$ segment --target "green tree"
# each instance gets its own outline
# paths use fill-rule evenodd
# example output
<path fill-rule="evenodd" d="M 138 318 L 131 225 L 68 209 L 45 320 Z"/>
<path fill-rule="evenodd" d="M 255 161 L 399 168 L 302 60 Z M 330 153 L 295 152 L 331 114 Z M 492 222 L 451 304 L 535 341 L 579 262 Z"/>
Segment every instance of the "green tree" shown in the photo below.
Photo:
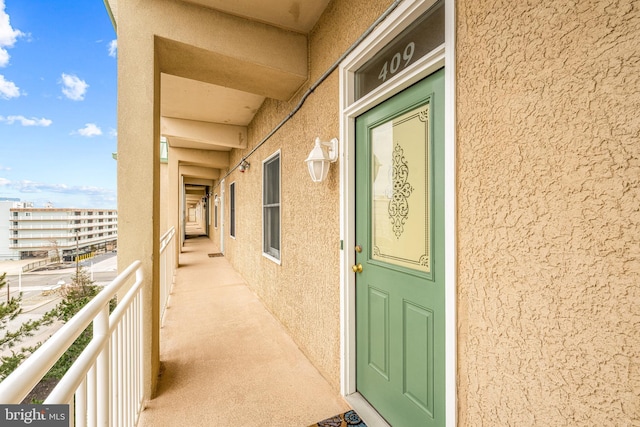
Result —
<path fill-rule="evenodd" d="M 54 310 L 56 318 L 66 323 L 82 309 L 100 290 L 90 278 L 89 273 L 80 265 L 71 280 L 71 283 L 62 289 L 63 298 Z M 60 379 L 64 375 L 91 340 L 93 335 L 91 323 L 62 356 L 46 375 L 45 378 L 55 378 Z"/>
<path fill-rule="evenodd" d="M 0 330 L 5 332 L 0 338 L 0 350 L 12 349 L 12 354 L 7 356 L 0 357 L 0 380 L 5 378 L 25 359 L 40 345 L 29 347 L 22 347 L 17 352 L 13 350 L 25 337 L 32 336 L 37 330 L 43 326 L 51 324 L 56 318 L 54 313 L 50 312 L 45 314 L 42 318 L 34 320 L 30 320 L 21 324 L 16 330 L 10 331 L 6 329 L 10 321 L 15 320 L 22 311 L 21 305 L 22 299 L 22 293 L 17 297 L 11 297 L 0 303 Z M 7 284 L 5 272 L 0 275 L 0 295 Z"/>
<path fill-rule="evenodd" d="M 6 302 L 0 303 L 0 329 L 4 330 L 8 322 L 15 319 L 19 315 L 21 311 L 21 303 L 20 305 L 21 296 L 17 297 L 19 298 L 12 297 Z M 0 291 L 7 285 L 6 280 L 6 273 L 2 273 L 0 276 Z"/>
<path fill-rule="evenodd" d="M 26 335 L 31 334 L 40 327 L 58 320 L 64 323 L 68 321 L 74 316 L 96 295 L 100 292 L 101 288 L 95 285 L 87 271 L 81 266 L 77 266 L 75 274 L 72 276 L 71 283 L 61 288 L 62 299 L 55 308 L 48 312 L 39 320 L 26 322 L 19 328 L 19 332 L 6 334 L 16 337 L 7 340 L 7 343 L 15 342 Z M 92 325 L 90 324 L 78 337 L 45 376 L 41 382 L 26 399 L 23 403 L 36 403 L 44 400 L 55 384 L 68 370 L 92 339 Z M 12 352 L 12 356 L 0 357 L 0 381 L 16 369 L 22 361 L 31 355 L 42 344 L 39 343 L 31 347 L 24 347 L 18 352 Z M 10 307 L 6 307 L 6 322 L 0 323 L 0 327 L 4 326 L 10 319 L 14 319 L 20 312 L 20 297 L 10 303 Z M 110 312 L 115 307 L 116 303 L 115 299 L 110 302 Z M 0 291 L 2 288 L 5 274 L 0 279 Z M 3 309 L 0 305 L 0 315 Z"/>

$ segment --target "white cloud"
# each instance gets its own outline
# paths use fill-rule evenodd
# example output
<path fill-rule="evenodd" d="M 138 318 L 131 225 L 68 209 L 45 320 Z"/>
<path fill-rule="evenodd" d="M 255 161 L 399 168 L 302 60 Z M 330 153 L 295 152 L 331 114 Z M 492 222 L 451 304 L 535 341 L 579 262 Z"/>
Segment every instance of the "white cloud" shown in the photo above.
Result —
<path fill-rule="evenodd" d="M 65 204 L 64 200 L 70 201 L 69 206 L 97 208 L 114 208 L 117 203 L 116 194 L 115 190 L 106 188 L 92 186 L 44 183 L 27 180 L 12 181 L 8 179 L 0 177 L 0 187 L 3 191 L 3 195 L 8 195 L 14 197 L 19 197 L 23 200 L 29 199 L 39 205 L 45 206 L 46 203 L 52 201 L 56 204 Z"/>
<path fill-rule="evenodd" d="M 20 96 L 20 89 L 13 82 L 5 80 L 4 76 L 0 74 L 0 98 L 7 99 L 15 98 Z"/>
<path fill-rule="evenodd" d="M 19 122 L 23 126 L 36 126 L 47 127 L 52 124 L 52 120 L 43 118 L 38 119 L 34 117 L 32 118 L 27 118 L 21 115 L 12 115 L 6 117 L 0 116 L 0 122 L 4 122 L 10 125 L 16 123 L 14 122 Z"/>
<path fill-rule="evenodd" d="M 0 177 L 0 185 L 10 187 L 24 193 L 33 193 L 48 192 L 72 194 L 95 195 L 109 195 L 113 194 L 113 190 L 91 186 L 72 186 L 65 184 L 53 184 L 36 182 L 28 180 L 16 181 L 11 181 Z"/>
<path fill-rule="evenodd" d="M 96 124 L 92 123 L 87 123 L 84 128 L 82 128 L 74 132 L 71 133 L 74 134 L 78 134 L 82 136 L 89 137 L 97 136 L 102 135 L 102 131 Z"/>
<path fill-rule="evenodd" d="M 19 30 L 12 28 L 9 15 L 5 11 L 5 4 L 4 0 L 0 0 L 0 67 L 5 67 L 9 61 L 9 55 L 6 49 L 7 48 L 13 47 L 18 37 L 25 35 Z"/>
<path fill-rule="evenodd" d="M 83 100 L 87 89 L 90 86 L 83 80 L 82 80 L 76 76 L 63 73 L 62 76 L 62 81 L 63 87 L 62 91 L 65 96 L 70 99 L 78 101 Z"/>
<path fill-rule="evenodd" d="M 109 53 L 109 57 L 110 56 L 115 58 L 117 55 L 117 39 L 110 41 L 108 48 Z"/>
<path fill-rule="evenodd" d="M 0 171 L 11 171 L 11 167 L 5 166 L 0 165 Z M 1 177 L 0 179 L 2 179 Z"/>

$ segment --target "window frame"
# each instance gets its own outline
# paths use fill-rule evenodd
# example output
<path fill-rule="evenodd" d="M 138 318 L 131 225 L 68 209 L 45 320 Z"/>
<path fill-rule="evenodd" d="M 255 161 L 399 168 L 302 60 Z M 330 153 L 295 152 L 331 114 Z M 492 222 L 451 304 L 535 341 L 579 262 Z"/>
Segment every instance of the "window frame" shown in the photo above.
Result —
<path fill-rule="evenodd" d="M 229 215 L 230 221 L 229 232 L 229 236 L 234 239 L 236 238 L 236 181 L 229 183 Z"/>
<path fill-rule="evenodd" d="M 218 219 L 219 211 L 218 202 L 219 204 L 218 193 L 214 194 L 214 229 L 218 229 Z"/>
<path fill-rule="evenodd" d="M 160 154 L 159 158 L 161 163 L 167 164 L 168 162 L 168 141 L 166 137 L 162 136 L 160 139 Z"/>
<path fill-rule="evenodd" d="M 281 210 L 282 204 L 282 159 L 281 150 L 278 150 L 263 160 L 262 165 L 262 252 L 263 256 L 278 264 L 281 264 L 282 254 L 282 244 L 281 222 L 282 214 Z M 277 159 L 278 163 L 277 180 L 277 202 L 266 204 L 267 185 L 273 184 L 268 182 L 267 173 L 267 168 Z M 268 228 L 269 224 L 267 224 L 268 220 L 273 218 L 267 215 L 267 209 L 271 210 L 276 207 L 278 212 L 277 221 L 277 231 L 278 249 L 268 246 L 267 240 L 273 240 L 268 237 L 274 232 Z"/>

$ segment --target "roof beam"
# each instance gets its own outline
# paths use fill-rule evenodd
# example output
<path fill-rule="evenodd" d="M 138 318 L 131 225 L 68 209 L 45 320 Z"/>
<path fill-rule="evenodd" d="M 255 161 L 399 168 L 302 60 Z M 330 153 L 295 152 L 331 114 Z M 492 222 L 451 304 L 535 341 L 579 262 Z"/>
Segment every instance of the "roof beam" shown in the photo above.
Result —
<path fill-rule="evenodd" d="M 175 137 L 184 140 L 192 141 L 219 146 L 243 149 L 247 147 L 247 128 L 243 126 L 229 125 L 175 118 L 161 117 L 161 134 L 168 138 Z"/>
<path fill-rule="evenodd" d="M 200 166 L 218 169 L 225 169 L 229 167 L 229 153 L 227 152 L 195 149 L 181 148 L 176 148 L 169 145 L 169 157 L 170 161 L 176 160 L 179 165 L 191 165 Z"/>
<path fill-rule="evenodd" d="M 193 185 L 206 186 L 213 187 L 214 183 L 214 181 L 205 179 L 188 177 L 184 177 L 184 184 L 187 185 Z"/>
<path fill-rule="evenodd" d="M 145 22 L 137 22 L 138 28 L 150 28 L 154 37 L 161 72 L 232 88 L 280 100 L 289 100 L 308 78 L 308 49 L 306 36 L 298 33 L 186 2 L 167 0 L 153 0 L 153 7 L 145 7 L 143 2 L 138 3 L 144 10 L 134 15 Z"/>
<path fill-rule="evenodd" d="M 220 170 L 205 167 L 193 166 L 185 166 L 181 165 L 179 168 L 179 174 L 186 177 L 202 178 L 212 180 L 217 180 L 220 176 Z"/>

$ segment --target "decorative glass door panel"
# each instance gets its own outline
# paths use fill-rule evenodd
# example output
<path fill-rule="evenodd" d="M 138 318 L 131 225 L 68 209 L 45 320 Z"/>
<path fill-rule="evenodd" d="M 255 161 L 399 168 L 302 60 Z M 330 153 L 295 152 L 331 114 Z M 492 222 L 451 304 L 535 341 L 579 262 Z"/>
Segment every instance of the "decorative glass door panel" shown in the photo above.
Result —
<path fill-rule="evenodd" d="M 429 150 L 430 143 L 429 132 L 429 112 L 430 104 L 426 104 L 373 128 L 371 132 L 372 210 L 372 259 L 429 273 L 431 269 L 430 261 Z"/>

